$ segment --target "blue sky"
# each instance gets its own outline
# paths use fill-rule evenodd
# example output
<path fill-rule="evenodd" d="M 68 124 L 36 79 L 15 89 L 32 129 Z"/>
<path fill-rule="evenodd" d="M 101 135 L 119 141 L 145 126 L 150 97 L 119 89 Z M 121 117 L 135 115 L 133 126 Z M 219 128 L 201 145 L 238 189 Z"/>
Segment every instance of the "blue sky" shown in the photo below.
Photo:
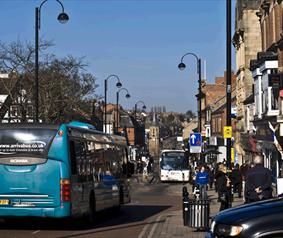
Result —
<path fill-rule="evenodd" d="M 182 55 L 188 52 L 195 52 L 202 60 L 206 60 L 207 68 L 207 82 L 213 82 L 216 76 L 222 76 L 226 66 L 226 9 L 225 0 L 138 0 L 134 1 L 110 0 L 61 0 L 65 8 L 65 12 L 69 14 L 70 21 L 63 25 L 58 23 L 57 16 L 60 11 L 60 6 L 54 0 L 50 0 L 42 7 L 40 37 L 51 40 L 55 43 L 55 47 L 49 48 L 49 52 L 54 53 L 60 57 L 71 55 L 78 57 L 85 57 L 85 61 L 89 64 L 88 70 L 97 77 L 99 86 L 96 93 L 103 95 L 103 81 L 109 74 L 118 74 L 123 84 L 129 91 L 132 97 L 128 100 L 124 96 L 124 92 L 121 92 L 120 101 L 125 108 L 133 108 L 136 101 L 143 100 L 149 108 L 153 106 L 166 106 L 167 111 L 175 111 L 184 112 L 188 110 L 196 111 L 197 107 L 195 98 L 198 88 L 196 68 L 196 62 L 193 57 L 187 56 L 184 61 L 188 66 L 185 71 L 179 71 L 177 67 Z M 15 40 L 34 41 L 34 9 L 42 2 L 37 0 L 0 0 L 0 26 L 1 32 L 0 41 L 8 43 Z M 115 102 L 116 89 L 114 80 L 109 80 L 109 86 L 108 97 L 110 102 Z"/>

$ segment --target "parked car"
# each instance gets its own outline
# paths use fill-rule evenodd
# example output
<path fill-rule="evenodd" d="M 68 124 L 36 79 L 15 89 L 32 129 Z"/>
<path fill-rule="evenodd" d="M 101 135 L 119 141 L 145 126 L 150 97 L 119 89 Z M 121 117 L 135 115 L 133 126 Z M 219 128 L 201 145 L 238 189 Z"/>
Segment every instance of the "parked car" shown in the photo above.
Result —
<path fill-rule="evenodd" d="M 206 238 L 214 238 L 235 237 L 256 238 L 260 237 L 269 238 L 275 238 L 283 237 L 283 198 L 276 198 L 249 204 L 243 205 L 236 207 L 228 209 L 218 213 L 213 219 L 211 225 L 210 231 L 206 234 Z"/>

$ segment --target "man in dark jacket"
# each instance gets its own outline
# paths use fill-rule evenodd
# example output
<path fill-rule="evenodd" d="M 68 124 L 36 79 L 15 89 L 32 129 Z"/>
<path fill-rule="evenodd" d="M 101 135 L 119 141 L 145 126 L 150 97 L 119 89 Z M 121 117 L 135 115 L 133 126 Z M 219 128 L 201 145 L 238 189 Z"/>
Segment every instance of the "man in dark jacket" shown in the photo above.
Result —
<path fill-rule="evenodd" d="M 256 155 L 253 161 L 255 165 L 254 167 L 250 169 L 247 173 L 246 182 L 246 189 L 245 189 L 247 201 L 245 202 L 249 203 L 261 200 L 268 199 L 272 197 L 272 176 L 271 171 L 263 166 L 263 157 L 260 155 Z"/>
<path fill-rule="evenodd" d="M 236 164 L 232 169 L 231 176 L 233 188 L 234 195 L 237 191 L 238 192 L 238 196 L 239 198 L 241 197 L 242 187 L 242 181 L 240 172 L 239 168 L 239 164 Z"/>

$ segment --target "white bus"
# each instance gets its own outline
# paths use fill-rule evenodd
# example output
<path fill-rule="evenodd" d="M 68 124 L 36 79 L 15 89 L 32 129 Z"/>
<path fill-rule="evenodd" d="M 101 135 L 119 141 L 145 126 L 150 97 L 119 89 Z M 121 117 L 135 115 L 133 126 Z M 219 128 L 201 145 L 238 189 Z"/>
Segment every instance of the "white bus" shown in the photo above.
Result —
<path fill-rule="evenodd" d="M 182 150 L 163 150 L 162 152 L 161 150 L 160 167 L 160 180 L 164 182 L 165 181 L 178 181 L 183 182 L 181 181 L 187 182 L 189 181 L 190 173 L 188 161 L 188 158 L 185 157 L 185 152 Z"/>

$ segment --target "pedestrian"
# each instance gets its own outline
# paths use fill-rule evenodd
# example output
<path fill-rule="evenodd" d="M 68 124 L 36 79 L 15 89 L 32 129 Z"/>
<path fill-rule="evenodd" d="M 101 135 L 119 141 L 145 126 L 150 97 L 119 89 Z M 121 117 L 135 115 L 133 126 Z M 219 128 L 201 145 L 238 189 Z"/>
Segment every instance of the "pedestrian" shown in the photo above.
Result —
<path fill-rule="evenodd" d="M 227 175 L 227 169 L 225 165 L 221 164 L 220 166 L 219 164 L 219 170 L 217 180 L 218 192 L 221 205 L 220 206 L 220 211 L 229 208 L 229 203 L 231 199 L 230 192 L 229 192 L 230 190 L 231 182 Z"/>
<path fill-rule="evenodd" d="M 239 167 L 239 164 L 237 164 L 232 168 L 231 177 L 233 188 L 233 194 L 238 193 L 238 197 L 241 198 L 242 196 L 242 180 Z"/>
<path fill-rule="evenodd" d="M 202 199 L 206 199 L 207 197 L 207 188 L 209 181 L 209 176 L 207 172 L 206 173 L 206 169 L 205 166 L 201 166 L 201 170 L 196 175 L 196 184 L 198 185 L 200 192 L 200 198 Z"/>
<path fill-rule="evenodd" d="M 248 172 L 247 172 L 245 189 L 246 195 L 247 200 L 246 203 L 249 203 L 267 199 L 272 198 L 272 175 L 271 171 L 263 166 L 263 159 L 262 155 L 258 154 L 256 154 L 253 159 L 254 167 L 250 168 Z"/>
<path fill-rule="evenodd" d="M 157 183 L 160 181 L 159 173 L 157 165 L 155 164 L 153 158 L 152 159 L 152 177 L 149 182 L 150 184 Z"/>
<path fill-rule="evenodd" d="M 248 164 L 245 163 L 240 166 L 240 171 L 242 182 L 242 190 L 244 193 L 243 200 L 245 203 L 246 199 L 245 194 L 246 196 L 245 184 L 247 172 L 249 168 Z"/>
<path fill-rule="evenodd" d="M 215 170 L 213 166 L 211 164 L 209 167 L 209 183 L 210 189 L 212 189 L 215 177 Z"/>
<path fill-rule="evenodd" d="M 148 156 L 148 161 L 147 168 L 147 172 L 148 174 L 152 173 L 152 160 L 150 156 Z"/>
<path fill-rule="evenodd" d="M 218 179 L 218 178 L 221 174 L 220 171 L 220 167 L 224 165 L 220 162 L 218 163 L 217 163 L 215 172 L 214 181 L 215 187 L 215 191 L 218 195 L 218 202 L 220 202 L 220 198 L 218 188 L 218 183 L 217 185 Z"/>
<path fill-rule="evenodd" d="M 191 174 L 191 179 L 192 189 L 192 193 L 194 193 L 196 185 L 196 181 L 195 183 L 196 179 L 196 174 L 197 174 L 199 170 L 198 171 L 198 167 L 195 167 Z"/>

